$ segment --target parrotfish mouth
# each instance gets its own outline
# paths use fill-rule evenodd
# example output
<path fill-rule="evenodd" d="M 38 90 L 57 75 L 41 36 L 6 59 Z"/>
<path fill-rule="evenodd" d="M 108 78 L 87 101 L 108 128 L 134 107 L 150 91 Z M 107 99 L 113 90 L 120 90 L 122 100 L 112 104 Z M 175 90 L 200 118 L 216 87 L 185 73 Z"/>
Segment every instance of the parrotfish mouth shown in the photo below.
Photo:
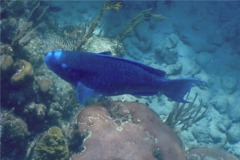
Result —
<path fill-rule="evenodd" d="M 55 58 L 53 59 L 59 60 L 62 54 L 62 51 L 58 50 L 60 51 L 53 51 L 47 52 L 46 57 L 45 55 L 45 60 L 49 60 L 51 58 Z"/>

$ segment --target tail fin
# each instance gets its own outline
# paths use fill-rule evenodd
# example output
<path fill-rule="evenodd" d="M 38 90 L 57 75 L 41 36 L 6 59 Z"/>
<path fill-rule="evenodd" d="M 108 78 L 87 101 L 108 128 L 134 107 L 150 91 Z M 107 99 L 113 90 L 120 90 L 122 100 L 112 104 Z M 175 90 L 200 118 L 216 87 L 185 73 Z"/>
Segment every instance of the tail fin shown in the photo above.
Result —
<path fill-rule="evenodd" d="M 178 79 L 174 80 L 166 80 L 163 85 L 162 92 L 165 95 L 169 98 L 175 101 L 180 102 L 186 103 L 188 101 L 184 100 L 184 95 L 185 97 L 186 93 L 190 91 L 191 87 L 195 84 L 199 83 L 201 84 L 205 84 L 205 82 L 200 80 L 194 79 Z"/>

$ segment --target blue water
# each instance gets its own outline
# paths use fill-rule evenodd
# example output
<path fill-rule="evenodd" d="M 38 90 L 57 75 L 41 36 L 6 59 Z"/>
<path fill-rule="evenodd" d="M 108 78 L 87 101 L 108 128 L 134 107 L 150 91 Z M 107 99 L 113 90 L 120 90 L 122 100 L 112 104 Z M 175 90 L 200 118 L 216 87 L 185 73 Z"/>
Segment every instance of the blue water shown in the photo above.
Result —
<path fill-rule="evenodd" d="M 199 104 L 201 100 L 204 107 L 209 109 L 201 120 L 192 124 L 185 130 L 180 131 L 178 127 L 174 129 L 182 141 L 186 150 L 191 148 L 202 147 L 220 148 L 227 152 L 240 157 L 240 71 L 239 61 L 240 57 L 240 1 L 200 1 L 196 2 L 182 1 L 166 1 L 111 1 L 107 3 L 109 7 L 114 5 L 118 8 L 107 10 L 97 19 L 105 1 L 41 1 L 41 3 L 28 1 L 2 2 L 1 17 L 1 52 L 0 56 L 1 68 L 1 105 L 2 111 L 0 115 L 1 127 L 1 154 L 3 159 L 15 159 L 19 157 L 29 159 L 34 158 L 34 143 L 39 141 L 51 126 L 57 126 L 61 128 L 66 142 L 71 143 L 68 138 L 69 132 L 74 125 L 76 113 L 83 107 L 77 103 L 75 89 L 48 70 L 43 61 L 45 55 L 48 51 L 60 49 L 86 51 L 98 53 L 110 50 L 114 55 L 140 62 L 155 68 L 163 70 L 167 73 L 167 77 L 171 79 L 187 77 L 200 79 L 207 82 L 207 87 L 194 87 L 189 95 L 189 101 L 193 100 L 195 93 L 199 94 L 195 103 Z M 110 97 L 114 100 L 137 101 L 148 104 L 163 120 L 174 108 L 174 102 L 160 94 L 156 96 L 144 97 L 136 97 L 129 95 Z M 22 79 L 13 83 L 14 74 L 23 72 L 23 65 L 19 60 L 23 60 L 30 63 L 34 73 L 24 75 Z M 65 159 L 70 158 L 72 154 L 81 151 L 80 147 L 76 150 L 73 145 L 69 145 L 69 155 Z M 96 25 L 83 43 L 84 37 L 93 24 L 95 21 Z M 137 16 L 139 21 L 133 21 Z"/>

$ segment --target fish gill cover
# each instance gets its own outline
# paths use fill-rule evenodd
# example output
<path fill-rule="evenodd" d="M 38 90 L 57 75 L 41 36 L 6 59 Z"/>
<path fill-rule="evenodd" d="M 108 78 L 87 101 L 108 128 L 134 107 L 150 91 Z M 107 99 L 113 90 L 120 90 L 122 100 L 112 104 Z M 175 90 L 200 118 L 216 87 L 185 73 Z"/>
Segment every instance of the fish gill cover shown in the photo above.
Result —
<path fill-rule="evenodd" d="M 166 1 L 107 1 L 98 1 L 1 1 L 0 13 L 1 17 L 1 52 L 0 56 L 1 72 L 1 111 L 0 115 L 1 125 L 1 159 L 32 159 L 37 157 L 41 159 L 68 159 L 77 155 L 83 156 L 94 152 L 95 148 L 91 151 L 91 146 L 98 146 L 100 141 L 106 144 L 106 148 L 101 148 L 100 155 L 104 155 L 107 148 L 115 146 L 111 151 L 107 150 L 111 157 L 124 159 L 132 155 L 116 153 L 119 146 L 129 145 L 124 149 L 131 151 L 140 151 L 142 142 L 146 141 L 146 154 L 138 154 L 137 159 L 149 159 L 143 155 L 163 160 L 168 146 L 172 146 L 175 154 L 180 154 L 183 159 L 195 159 L 213 158 L 238 159 L 240 155 L 240 133 L 239 86 L 240 30 L 239 21 L 240 5 L 239 1 L 229 2 L 188 2 Z M 152 96 L 124 95 L 94 98 L 89 100 L 85 106 L 79 105 L 75 89 L 48 69 L 44 61 L 47 51 L 64 50 L 95 53 L 110 52 L 115 56 L 132 61 L 136 61 L 155 69 L 164 71 L 166 79 L 193 78 L 207 82 L 208 86 L 193 87 L 184 99 L 191 103 L 176 103 L 159 93 Z M 168 125 L 169 134 L 164 139 L 168 140 L 174 135 L 174 140 L 166 142 L 165 148 L 161 145 L 164 132 L 158 124 L 162 121 Z M 146 125 L 152 119 L 141 119 L 149 114 L 156 114 L 154 122 Z M 80 119 L 93 108 L 94 111 L 89 118 Z M 98 139 L 96 143 L 91 140 L 99 136 L 106 135 L 103 139 Z M 101 125 L 106 126 L 101 130 L 97 129 Z M 136 113 L 144 115 L 139 118 Z M 76 119 L 81 123 L 75 125 Z M 139 128 L 147 128 L 145 132 Z M 90 159 L 98 158 L 93 155 Z M 131 112 L 133 107 L 136 112 Z M 67 67 L 63 63 L 61 67 Z M 82 85 L 78 85 L 80 91 Z M 97 124 L 93 128 L 91 124 Z M 142 103 L 147 104 L 144 108 Z M 86 130 L 82 131 L 84 125 Z"/>

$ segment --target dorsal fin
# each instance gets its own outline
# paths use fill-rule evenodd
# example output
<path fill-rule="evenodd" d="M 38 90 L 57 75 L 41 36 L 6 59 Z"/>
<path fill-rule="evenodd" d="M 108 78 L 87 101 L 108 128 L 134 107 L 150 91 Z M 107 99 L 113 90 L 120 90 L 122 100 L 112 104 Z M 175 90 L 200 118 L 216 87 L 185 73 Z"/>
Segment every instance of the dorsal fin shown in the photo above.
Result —
<path fill-rule="evenodd" d="M 166 75 L 166 72 L 158 69 L 153 68 L 144 64 L 131 60 L 125 59 L 118 57 L 113 56 L 105 54 L 101 54 L 103 53 L 107 53 L 108 52 L 103 52 L 99 54 L 98 55 L 98 56 L 102 56 L 110 58 L 117 60 L 123 61 L 127 63 L 130 63 L 136 65 L 149 72 L 152 74 L 154 74 L 158 76 L 163 77 Z"/>
<path fill-rule="evenodd" d="M 131 63 L 132 63 L 139 66 L 140 67 L 149 72 L 158 76 L 163 77 L 166 75 L 166 72 L 158 69 L 153 68 L 144 64 L 138 62 L 127 60 L 128 61 Z M 125 60 L 124 58 L 123 60 Z"/>
<path fill-rule="evenodd" d="M 106 55 L 110 56 L 111 54 L 111 52 L 110 51 L 106 51 L 104 52 L 98 53 L 102 55 Z"/>

